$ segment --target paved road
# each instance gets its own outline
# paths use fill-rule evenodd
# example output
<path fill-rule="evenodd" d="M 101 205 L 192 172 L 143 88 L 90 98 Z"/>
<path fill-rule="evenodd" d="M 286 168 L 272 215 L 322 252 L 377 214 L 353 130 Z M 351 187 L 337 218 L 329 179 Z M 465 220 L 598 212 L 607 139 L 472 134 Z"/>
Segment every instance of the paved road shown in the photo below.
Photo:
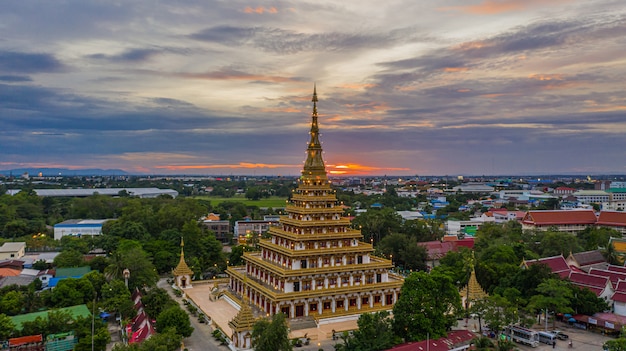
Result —
<path fill-rule="evenodd" d="M 191 324 L 194 330 L 191 336 L 183 340 L 185 347 L 190 351 L 223 351 L 230 350 L 225 346 L 221 345 L 212 337 L 212 328 L 206 324 L 202 323 L 199 323 L 196 317 L 190 315 Z M 182 308 L 186 311 L 186 306 L 182 303 L 182 299 L 174 295 L 171 288 L 165 279 L 158 280 L 157 286 L 166 290 L 171 297 L 180 304 Z"/>

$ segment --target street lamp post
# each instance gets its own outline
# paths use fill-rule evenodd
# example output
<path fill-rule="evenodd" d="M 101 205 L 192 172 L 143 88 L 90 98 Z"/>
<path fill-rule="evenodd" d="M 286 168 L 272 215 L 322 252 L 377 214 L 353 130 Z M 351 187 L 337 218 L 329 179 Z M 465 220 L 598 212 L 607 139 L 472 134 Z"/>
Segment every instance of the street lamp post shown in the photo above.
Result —
<path fill-rule="evenodd" d="M 125 282 L 126 287 L 128 288 L 128 283 L 130 275 L 130 270 L 127 268 L 123 270 L 123 275 Z"/>

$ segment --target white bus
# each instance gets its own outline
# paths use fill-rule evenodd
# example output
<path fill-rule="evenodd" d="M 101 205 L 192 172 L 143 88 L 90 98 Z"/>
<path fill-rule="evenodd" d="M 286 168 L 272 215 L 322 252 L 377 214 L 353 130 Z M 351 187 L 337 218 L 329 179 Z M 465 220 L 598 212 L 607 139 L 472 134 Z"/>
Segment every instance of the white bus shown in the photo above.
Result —
<path fill-rule="evenodd" d="M 551 345 L 555 342 L 557 338 L 556 334 L 551 333 L 549 332 L 539 331 L 538 334 L 539 341 L 546 344 Z"/>
<path fill-rule="evenodd" d="M 539 336 L 537 331 L 532 330 L 519 326 L 508 326 L 505 330 L 506 335 L 510 337 L 513 341 L 533 347 L 539 347 Z"/>

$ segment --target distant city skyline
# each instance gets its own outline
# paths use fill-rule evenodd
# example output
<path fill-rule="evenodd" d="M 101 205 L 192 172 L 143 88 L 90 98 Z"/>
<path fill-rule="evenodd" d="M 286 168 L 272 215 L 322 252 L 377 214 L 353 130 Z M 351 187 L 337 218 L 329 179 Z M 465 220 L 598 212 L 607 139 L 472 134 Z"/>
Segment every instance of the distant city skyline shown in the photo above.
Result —
<path fill-rule="evenodd" d="M 38 2 L 27 0 L 3 3 L 0 26 L 0 169 L 36 168 L 121 169 L 133 174 L 242 175 L 297 175 L 303 166 L 311 114 L 313 84 L 317 84 L 320 129 L 327 169 L 331 175 L 369 175 L 626 174 L 626 8 L 621 0 L 493 0 L 393 1 L 389 2 L 277 1 L 254 3 L 239 1 L 192 1 L 180 3 L 136 1 L 123 4 L 90 1 Z"/>

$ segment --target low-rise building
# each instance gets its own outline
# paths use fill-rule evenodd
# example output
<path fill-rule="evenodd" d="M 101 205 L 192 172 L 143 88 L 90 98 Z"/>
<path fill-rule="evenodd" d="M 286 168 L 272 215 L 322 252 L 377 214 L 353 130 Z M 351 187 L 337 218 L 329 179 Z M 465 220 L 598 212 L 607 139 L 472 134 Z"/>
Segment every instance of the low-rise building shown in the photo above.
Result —
<path fill-rule="evenodd" d="M 256 220 L 242 220 L 240 221 L 236 221 L 234 227 L 234 237 L 241 243 L 245 243 L 248 237 L 252 235 L 260 236 L 262 234 L 268 231 L 271 225 L 278 224 L 278 221 Z"/>
<path fill-rule="evenodd" d="M 15 259 L 19 259 L 25 255 L 26 242 L 8 242 L 0 246 L 0 260 Z"/>
<path fill-rule="evenodd" d="M 54 225 L 54 239 L 59 240 L 65 236 L 70 236 L 81 237 L 86 235 L 89 236 L 96 236 L 102 234 L 102 228 L 104 223 L 110 219 L 72 219 Z"/>
<path fill-rule="evenodd" d="M 553 211 L 549 210 L 547 211 L 528 211 L 521 222 L 523 230 L 537 230 L 546 231 L 551 228 L 553 228 L 557 231 L 565 232 L 574 234 L 596 224 L 597 218 L 593 210 L 573 210 L 569 211 L 555 210 Z"/>
<path fill-rule="evenodd" d="M 230 243 L 232 236 L 230 221 L 228 220 L 221 220 L 219 216 L 215 214 L 211 213 L 202 220 L 203 224 L 206 228 L 214 233 L 217 240 L 218 240 L 224 244 Z"/>

